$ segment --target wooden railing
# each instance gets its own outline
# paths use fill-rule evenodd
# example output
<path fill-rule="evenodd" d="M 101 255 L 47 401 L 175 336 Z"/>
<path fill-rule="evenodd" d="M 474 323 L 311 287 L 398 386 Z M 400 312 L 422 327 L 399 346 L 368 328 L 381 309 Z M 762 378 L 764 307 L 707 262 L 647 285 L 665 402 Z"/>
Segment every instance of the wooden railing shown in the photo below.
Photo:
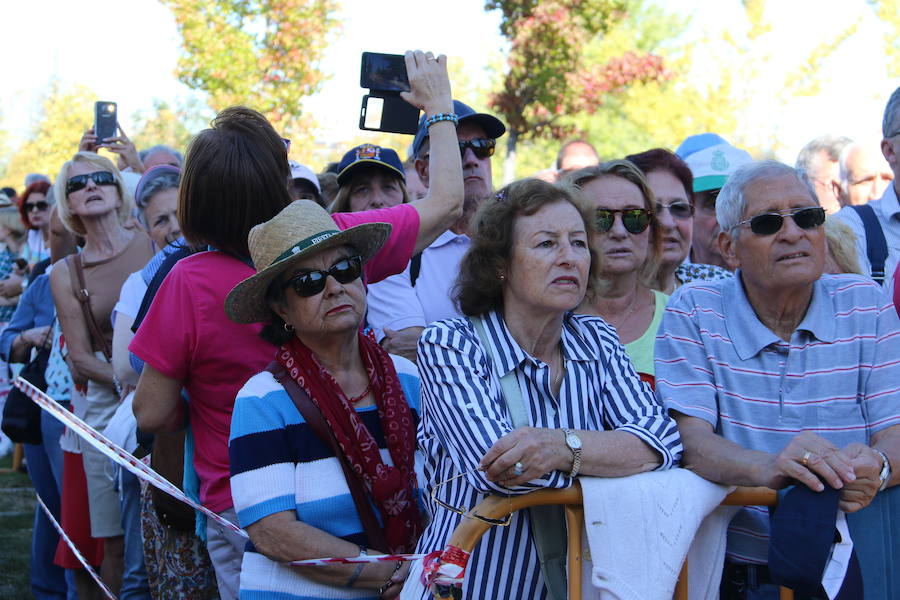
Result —
<path fill-rule="evenodd" d="M 563 505 L 568 529 L 568 600 L 582 600 L 582 567 L 581 540 L 584 523 L 581 488 L 577 484 L 567 489 L 555 490 L 541 490 L 526 494 L 509 497 L 493 495 L 486 498 L 470 511 L 488 519 L 502 519 L 514 512 L 534 506 L 553 505 Z M 460 522 L 449 540 L 449 544 L 470 553 L 491 525 L 478 519 L 466 518 Z M 722 501 L 722 505 L 753 506 L 770 506 L 777 504 L 777 491 L 767 488 L 739 487 Z M 674 600 L 688 600 L 688 565 L 685 561 L 674 594 Z M 780 600 L 793 600 L 793 591 L 781 587 Z"/>

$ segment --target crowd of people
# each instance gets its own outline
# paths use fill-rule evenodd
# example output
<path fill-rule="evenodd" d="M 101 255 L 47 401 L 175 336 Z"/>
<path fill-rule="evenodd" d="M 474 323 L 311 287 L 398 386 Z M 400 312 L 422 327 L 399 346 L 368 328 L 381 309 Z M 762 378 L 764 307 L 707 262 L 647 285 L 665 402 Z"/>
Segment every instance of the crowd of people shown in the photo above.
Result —
<path fill-rule="evenodd" d="M 121 599 L 202 598 L 242 599 L 429 598 L 420 560 L 300 567 L 285 563 L 310 558 L 441 551 L 467 512 L 490 494 L 513 495 L 574 485 L 581 476 L 616 478 L 683 467 L 710 481 L 728 485 L 837 491 L 867 598 L 900 597 L 891 557 L 900 556 L 900 474 L 900 306 L 897 264 L 900 254 L 900 87 L 884 108 L 881 152 L 843 137 L 822 136 L 805 145 L 793 166 L 755 158 L 713 132 L 691 135 L 673 151 L 661 147 L 601 161 L 588 139 L 565 142 L 553 168 L 494 190 L 491 160 L 506 127 L 499 119 L 452 98 L 445 57 L 417 51 L 405 55 L 411 90 L 401 96 L 423 112 L 408 153 L 367 143 L 350 149 L 323 174 L 288 159 L 289 145 L 262 115 L 245 106 L 226 108 L 181 151 L 160 145 L 139 153 L 124 134 L 101 140 L 89 129 L 54 178 L 30 176 L 21 195 L 7 187 L 0 196 L 0 354 L 10 375 L 42 354 L 48 395 L 250 537 L 198 513 L 119 467 L 45 412 L 39 424 L 43 442 L 25 445 L 26 464 L 38 495 L 106 585 Z M 544 506 L 513 514 L 505 527 L 491 527 L 468 561 L 463 598 L 565 598 L 565 562 L 550 558 L 566 536 L 560 511 Z M 729 523 L 720 592 L 727 599 L 778 598 L 777 579 L 769 569 L 771 522 L 766 507 L 742 507 Z M 38 599 L 99 599 L 101 590 L 38 508 L 31 552 L 31 587 Z M 835 597 L 816 587 L 797 598 Z"/>

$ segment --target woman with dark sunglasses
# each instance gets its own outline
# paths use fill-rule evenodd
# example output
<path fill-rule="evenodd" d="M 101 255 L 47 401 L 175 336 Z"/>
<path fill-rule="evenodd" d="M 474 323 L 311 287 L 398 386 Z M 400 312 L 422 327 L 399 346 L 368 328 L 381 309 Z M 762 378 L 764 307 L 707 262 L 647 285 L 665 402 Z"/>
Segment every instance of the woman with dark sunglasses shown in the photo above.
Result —
<path fill-rule="evenodd" d="M 47 181 L 39 180 L 28 186 L 19 201 L 19 211 L 23 222 L 29 230 L 26 241 L 21 251 L 21 256 L 32 266 L 50 256 L 49 242 L 50 230 L 50 209 L 52 205 L 50 190 L 51 186 Z"/>
<path fill-rule="evenodd" d="M 258 594 L 289 589 L 294 598 L 393 598 L 399 591 L 410 564 L 393 562 L 298 569 L 280 563 L 317 557 L 412 552 L 423 528 L 415 469 L 415 429 L 418 418 L 418 375 L 413 363 L 389 354 L 359 329 L 366 311 L 366 295 L 361 277 L 364 265 L 385 244 L 392 228 L 386 223 L 368 223 L 337 232 L 329 215 L 312 201 L 298 201 L 249 233 L 249 250 L 258 272 L 236 285 L 224 303 L 229 318 L 238 323 L 264 322 L 263 338 L 279 347 L 273 363 L 247 381 L 236 397 L 230 435 L 231 490 L 240 523 L 248 532 L 254 548 L 243 555 L 240 588 Z M 362 498 L 353 497 L 353 485 L 362 492 Z"/>
<path fill-rule="evenodd" d="M 690 253 L 693 237 L 693 222 L 694 208 L 692 172 L 685 162 L 675 154 L 663 148 L 656 148 L 637 154 L 625 157 L 643 172 L 656 199 L 655 216 L 661 228 L 661 249 L 659 265 L 653 287 L 668 295 L 685 283 L 696 280 L 712 280 L 732 277 L 731 272 L 719 266 L 695 263 L 686 260 Z"/>
<path fill-rule="evenodd" d="M 655 216 L 655 199 L 646 179 L 639 169 L 629 161 L 617 160 L 577 171 L 571 176 L 595 214 L 592 242 L 598 256 L 597 285 L 588 293 L 576 312 L 600 316 L 615 328 L 638 374 L 652 385 L 654 380 L 653 350 L 656 332 L 669 296 L 653 289 L 662 250 L 662 228 Z"/>
<path fill-rule="evenodd" d="M 134 202 L 118 170 L 109 159 L 91 152 L 81 151 L 62 167 L 54 185 L 54 195 L 58 200 L 59 217 L 68 231 L 86 240 L 82 251 L 57 262 L 50 274 L 51 287 L 61 329 L 68 347 L 73 379 L 76 383 L 86 386 L 87 407 L 82 419 L 100 432 L 104 429 L 120 404 L 120 390 L 111 362 L 113 330 L 111 316 L 123 284 L 130 274 L 144 267 L 155 251 L 152 241 L 144 232 L 127 229 L 122 225 L 131 218 Z M 112 590 L 127 595 L 143 586 L 139 578 L 123 577 L 123 567 L 133 574 L 135 565 L 123 563 L 125 543 L 119 495 L 109 474 L 109 458 L 86 444 L 81 448 L 87 482 L 91 536 L 104 539 L 104 572 L 109 578 L 106 582 Z M 129 547 L 136 543 L 129 538 Z"/>

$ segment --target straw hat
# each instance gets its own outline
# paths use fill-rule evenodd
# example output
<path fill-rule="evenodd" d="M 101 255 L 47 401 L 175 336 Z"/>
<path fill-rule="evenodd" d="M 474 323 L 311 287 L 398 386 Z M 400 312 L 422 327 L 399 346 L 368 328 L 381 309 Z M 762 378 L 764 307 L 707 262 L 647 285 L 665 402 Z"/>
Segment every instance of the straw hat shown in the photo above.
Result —
<path fill-rule="evenodd" d="M 368 223 L 340 231 L 327 211 L 314 202 L 307 200 L 298 200 L 285 207 L 280 213 L 270 220 L 252 228 L 248 237 L 248 245 L 257 273 L 236 285 L 225 299 L 225 311 L 231 320 L 240 323 L 264 322 L 271 318 L 272 312 L 265 299 L 266 292 L 270 284 L 299 261 L 320 252 L 345 245 L 355 247 L 365 264 L 387 241 L 392 225 L 385 223 Z"/>

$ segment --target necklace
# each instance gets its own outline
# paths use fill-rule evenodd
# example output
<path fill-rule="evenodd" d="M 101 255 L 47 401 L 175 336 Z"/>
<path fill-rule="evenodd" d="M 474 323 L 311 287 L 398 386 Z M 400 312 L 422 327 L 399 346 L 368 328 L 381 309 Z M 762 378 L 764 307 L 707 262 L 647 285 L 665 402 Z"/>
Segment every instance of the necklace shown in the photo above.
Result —
<path fill-rule="evenodd" d="M 353 397 L 348 398 L 348 403 L 354 404 L 362 400 L 369 395 L 371 388 L 371 382 L 369 382 L 365 389 L 360 395 Z"/>

